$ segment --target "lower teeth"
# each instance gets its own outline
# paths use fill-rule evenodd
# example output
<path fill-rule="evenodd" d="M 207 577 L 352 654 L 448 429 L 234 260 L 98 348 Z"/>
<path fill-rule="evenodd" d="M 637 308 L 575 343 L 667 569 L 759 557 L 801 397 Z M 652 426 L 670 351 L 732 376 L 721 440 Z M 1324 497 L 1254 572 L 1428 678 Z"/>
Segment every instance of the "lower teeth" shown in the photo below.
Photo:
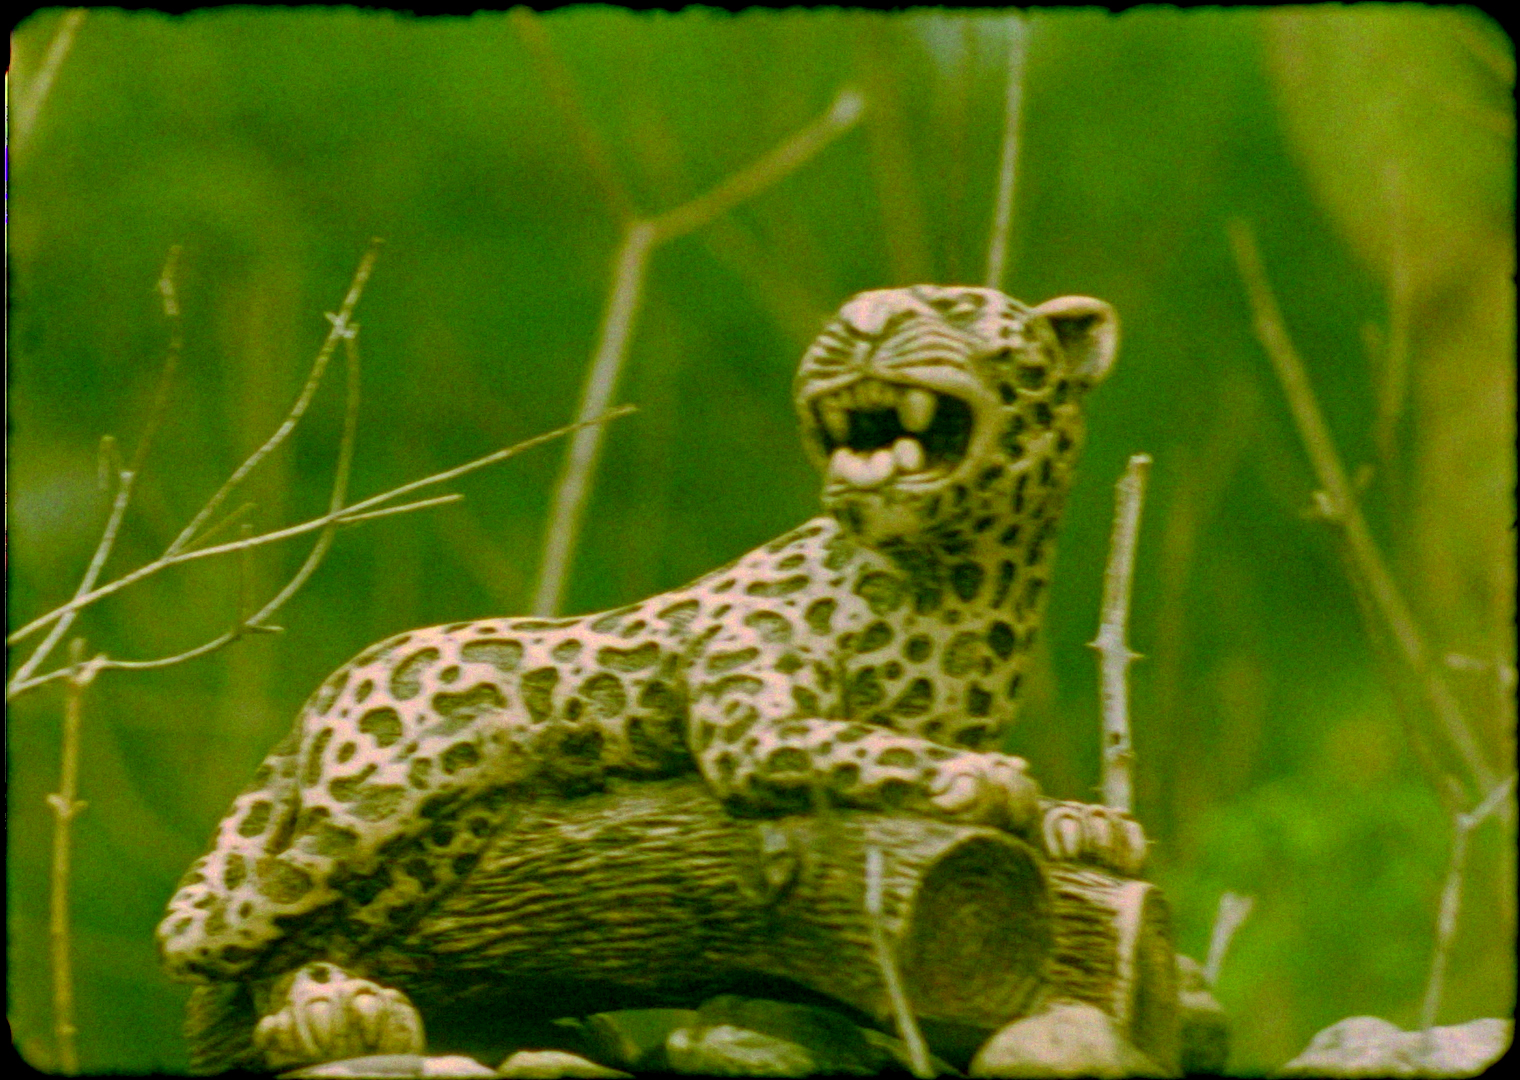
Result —
<path fill-rule="evenodd" d="M 886 482 L 896 475 L 922 473 L 926 467 L 922 445 L 912 438 L 900 438 L 889 448 L 881 448 L 867 454 L 853 451 L 846 447 L 837 448 L 829 460 L 829 477 L 843 480 L 857 487 L 874 487 Z"/>

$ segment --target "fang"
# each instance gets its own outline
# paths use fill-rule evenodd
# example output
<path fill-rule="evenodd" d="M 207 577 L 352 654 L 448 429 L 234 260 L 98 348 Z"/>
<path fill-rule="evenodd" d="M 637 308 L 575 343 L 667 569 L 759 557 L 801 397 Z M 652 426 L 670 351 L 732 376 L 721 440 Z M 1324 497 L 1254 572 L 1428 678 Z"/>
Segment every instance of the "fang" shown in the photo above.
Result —
<path fill-rule="evenodd" d="M 916 387 L 905 391 L 899 399 L 898 408 L 899 418 L 903 428 L 911 432 L 920 433 L 928 429 L 933 419 L 936 406 L 935 396 L 932 392 Z"/>

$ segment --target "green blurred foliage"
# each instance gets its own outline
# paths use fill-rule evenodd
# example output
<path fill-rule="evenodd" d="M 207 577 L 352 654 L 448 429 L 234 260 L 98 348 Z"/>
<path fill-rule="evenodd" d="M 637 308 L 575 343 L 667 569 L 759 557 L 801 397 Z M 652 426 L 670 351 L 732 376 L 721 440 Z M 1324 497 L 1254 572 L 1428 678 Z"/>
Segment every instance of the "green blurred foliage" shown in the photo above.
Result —
<path fill-rule="evenodd" d="M 568 606 L 593 611 L 678 585 L 815 513 L 815 483 L 796 445 L 788 392 L 793 362 L 823 318 L 853 291 L 922 281 L 977 282 L 983 271 L 998 161 L 1009 27 L 1006 17 L 927 10 L 893 16 L 831 11 L 647 14 L 587 6 L 548 14 L 541 22 L 564 79 L 551 78 L 507 16 L 425 20 L 359 10 L 213 10 L 181 17 L 91 10 L 31 129 L 11 132 L 10 625 L 64 601 L 88 562 L 109 498 L 96 485 L 96 445 L 110 431 L 130 450 L 144 423 L 166 337 L 152 288 L 169 247 L 179 243 L 187 349 L 172 408 L 108 573 L 152 559 L 286 410 L 369 236 L 388 241 L 360 314 L 365 386 L 353 492 L 368 495 L 547 429 L 572 416 L 606 299 L 623 206 L 654 214 L 695 196 L 806 125 L 848 84 L 870 99 L 864 123 L 785 181 L 655 255 L 619 397 L 642 410 L 610 429 Z M 1010 743 L 1055 795 L 1093 798 L 1098 775 L 1093 636 L 1115 479 L 1132 451 L 1155 456 L 1131 625 L 1139 814 L 1156 842 L 1153 867 L 1176 907 L 1181 947 L 1201 958 L 1221 891 L 1257 897 L 1217 990 L 1237 1024 L 1236 1069 L 1259 1073 L 1291 1057 L 1325 1023 L 1364 1012 L 1414 1024 L 1425 983 L 1451 824 L 1434 773 L 1453 768 L 1406 677 L 1362 619 L 1331 532 L 1302 515 L 1315 483 L 1252 327 L 1223 233 L 1229 217 L 1252 220 L 1288 321 L 1348 465 L 1372 464 L 1366 511 L 1437 656 L 1454 651 L 1489 666 L 1447 673 L 1496 770 L 1512 760 L 1512 699 L 1494 665 L 1513 665 L 1513 55 L 1505 35 L 1472 11 L 1406 6 L 1232 11 L 1036 12 L 1028 63 L 1017 206 L 1006 290 L 1031 302 L 1082 292 L 1114 302 L 1126 323 L 1120 367 L 1091 404 L 1092 437 L 1065 528 L 1042 677 Z M 458 482 L 466 503 L 352 529 L 278 621 L 288 630 L 168 671 L 104 676 L 87 694 L 72 904 L 82 1065 L 87 1071 L 183 1068 L 179 988 L 157 973 L 150 933 L 175 881 L 313 685 L 362 646 L 403 628 L 526 610 L 562 444 Z M 52 1062 L 46 927 L 51 819 L 43 797 L 57 782 L 61 695 L 54 687 L 15 701 L 9 725 L 9 1006 L 13 1037 L 34 1064 Z M 1441 1021 L 1510 1013 L 1514 990 L 1513 828 L 1490 821 L 1477 834 Z M 165 655 L 216 634 L 234 617 L 236 568 L 205 562 L 123 592 L 78 623 L 91 648 L 124 658 Z M 246 485 L 260 530 L 304 519 L 324 507 L 341 421 L 341 394 L 329 386 L 290 444 Z M 11 93 L 24 100 L 63 13 L 38 13 L 16 31 Z M 266 596 L 304 556 L 300 544 L 260 552 L 252 573 Z"/>

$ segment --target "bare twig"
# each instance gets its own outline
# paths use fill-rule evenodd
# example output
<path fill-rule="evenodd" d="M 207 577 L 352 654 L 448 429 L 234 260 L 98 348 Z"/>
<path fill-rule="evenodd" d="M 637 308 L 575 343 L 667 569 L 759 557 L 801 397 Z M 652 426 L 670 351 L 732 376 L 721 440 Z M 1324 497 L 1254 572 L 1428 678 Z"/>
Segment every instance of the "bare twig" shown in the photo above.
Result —
<path fill-rule="evenodd" d="M 1461 758 L 1481 791 L 1490 791 L 1496 780 L 1456 699 L 1432 661 L 1421 632 L 1373 540 L 1322 415 L 1301 360 L 1291 342 L 1259 256 L 1253 232 L 1245 221 L 1231 221 L 1229 231 L 1237 264 L 1253 310 L 1255 331 L 1279 378 L 1300 435 L 1321 486 L 1314 499 L 1321 515 L 1339 529 L 1351 564 L 1363 578 L 1372 602 L 1396 644 L 1400 656 L 1412 671 L 1447 740 Z"/>
<path fill-rule="evenodd" d="M 611 399 L 625 356 L 644 279 L 644 271 L 655 240 L 655 229 L 649 221 L 635 221 L 629 226 L 615 263 L 614 285 L 602 326 L 597 352 L 585 383 L 578 416 L 584 417 L 601 411 Z M 586 428 L 572 440 L 555 492 L 555 499 L 546 530 L 544 552 L 533 609 L 536 614 L 551 615 L 558 611 L 601 445 L 600 429 Z"/>
<path fill-rule="evenodd" d="M 64 14 L 52 39 L 37 74 L 18 97 L 11 135 L 12 151 L 18 151 L 31 134 L 37 119 L 54 83 L 58 71 L 71 49 L 76 34 L 86 15 L 86 9 L 76 8 Z"/>
<path fill-rule="evenodd" d="M 71 604 L 59 610 L 50 632 L 18 669 L 11 682 L 24 683 L 33 676 L 74 622 L 80 599 L 92 591 L 113 549 L 136 482 L 159 425 L 167 409 L 169 390 L 178 367 L 183 345 L 182 327 L 175 283 L 175 276 L 181 249 L 177 245 L 171 248 L 158 282 L 165 317 L 169 324 L 170 338 L 152 406 L 130 464 L 118 471 L 116 492 L 102 534 Z M 114 458 L 115 450 L 113 441 L 102 445 L 102 458 Z M 7 644 L 14 644 L 26 635 L 7 637 Z"/>
<path fill-rule="evenodd" d="M 173 556 L 184 549 L 225 500 L 257 465 L 284 441 L 302 418 L 320 384 L 332 354 L 339 342 L 348 338 L 352 331 L 350 320 L 371 274 L 383 240 L 375 237 L 360 262 L 338 313 L 328 315 L 330 329 L 309 372 L 307 380 L 295 402 L 275 432 L 243 462 L 166 549 L 165 556 Z"/>
<path fill-rule="evenodd" d="M 1133 754 L 1129 724 L 1127 675 L 1128 665 L 1140 656 L 1130 650 L 1126 640 L 1138 530 L 1147 474 L 1152 461 L 1148 454 L 1130 455 L 1124 475 L 1116 484 L 1116 502 L 1098 634 L 1089 646 L 1099 653 L 1103 731 L 1102 754 L 1102 779 L 1103 803 L 1126 812 L 1132 808 L 1132 768 Z"/>
<path fill-rule="evenodd" d="M 383 509 L 360 513 L 345 512 L 336 522 L 339 526 L 349 526 L 377 519 L 420 510 L 433 508 L 464 501 L 465 497 L 457 492 L 446 495 L 434 497 Z"/>
<path fill-rule="evenodd" d="M 655 243 L 665 243 L 695 230 L 733 207 L 784 180 L 857 123 L 864 111 L 865 99 L 855 89 L 847 88 L 840 91 L 825 114 L 755 162 L 733 174 L 710 190 L 687 203 L 654 218 Z"/>
<path fill-rule="evenodd" d="M 866 848 L 865 905 L 874 953 L 893 1012 L 899 1036 L 906 1046 L 913 1075 L 919 1078 L 930 1078 L 935 1075 L 924 1040 L 906 995 L 899 970 L 888 944 L 883 919 L 883 856 L 881 850 L 873 845 Z"/>
<path fill-rule="evenodd" d="M 330 548 L 337 522 L 330 523 L 313 550 L 291 581 L 257 613 L 252 615 L 252 573 L 251 558 L 255 543 L 249 524 L 242 525 L 240 541 L 226 546 L 237 552 L 237 618 L 232 628 L 202 645 L 156 660 L 122 661 L 99 655 L 91 661 L 88 669 L 91 680 L 103 670 L 143 670 L 167 667 L 209 654 L 239 639 L 249 632 L 276 632 L 280 629 L 264 622 L 305 583 Z M 343 314 L 333 319 L 334 328 L 345 345 L 348 365 L 347 403 L 336 472 L 329 507 L 329 516 L 341 512 L 346 496 L 356 438 L 359 397 L 359 361 L 356 338 L 359 327 L 347 320 L 353 305 L 346 302 Z M 41 679 L 16 678 L 8 688 L 10 698 L 55 677 L 71 678 L 70 669 L 60 669 Z M 358 288 L 350 288 L 349 299 L 356 303 L 377 247 L 373 244 L 355 279 Z M 303 391 L 302 400 L 281 428 L 286 434 L 303 411 L 312 394 Z M 165 291 L 166 312 L 178 317 L 178 306 L 171 284 Z M 206 510 L 211 510 L 231 489 L 231 481 L 220 490 Z M 321 373 L 314 370 L 314 376 L 308 379 L 308 391 L 313 391 Z M 216 529 L 224 528 L 241 510 L 220 522 Z M 142 452 L 138 454 L 130 474 L 136 475 Z M 187 529 L 174 544 L 191 536 L 193 530 Z M 162 412 L 163 401 L 156 403 L 155 412 Z M 273 448 L 270 440 L 260 453 Z M 205 510 L 197 517 L 202 520 L 209 515 Z M 203 547 L 196 555 L 212 550 Z"/>
<path fill-rule="evenodd" d="M 423 478 L 298 525 L 235 542 L 183 552 L 173 557 L 161 557 L 38 618 L 11 634 L 10 643 L 21 640 L 56 621 L 163 570 L 200 559 L 233 553 L 315 532 L 329 527 L 402 512 L 431 508 L 451 499 L 430 499 L 371 513 L 379 504 L 418 489 L 448 481 L 519 454 L 591 424 L 600 424 L 635 411 L 635 407 L 626 404 L 585 422 L 567 425 L 437 474 Z M 129 670 L 166 666 L 211 652 L 227 643 L 220 637 L 185 654 L 153 661 L 121 661 L 99 658 L 89 662 L 100 670 Z M 27 680 L 13 679 L 7 689 L 7 700 L 66 676 L 65 668 Z M 264 612 L 255 615 L 250 623 L 257 623 L 268 610 L 268 604 Z M 302 572 L 298 572 L 299 581 L 305 581 Z"/>
<path fill-rule="evenodd" d="M 54 1029 L 61 1072 L 71 1074 L 78 1073 L 71 953 L 69 886 L 70 882 L 71 822 L 87 805 L 77 799 L 79 745 L 83 694 L 94 673 L 83 663 L 84 641 L 76 637 L 70 644 L 70 663 L 62 738 L 59 791 L 46 796 L 54 815 L 50 910 L 50 945 L 53 988 Z"/>
<path fill-rule="evenodd" d="M 1507 779 L 1493 787 L 1479 805 L 1469 813 L 1454 814 L 1453 840 L 1447 875 L 1442 894 L 1437 925 L 1436 944 L 1421 1013 L 1421 1028 L 1427 1030 L 1434 1025 L 1439 1008 L 1451 944 L 1454 937 L 1459 912 L 1469 836 L 1473 829 L 1511 797 L 1516 778 L 1512 773 Z"/>
<path fill-rule="evenodd" d="M 1031 27 L 1026 15 L 1016 12 L 1011 17 L 1007 91 L 998 187 L 984 283 L 988 288 L 1001 289 L 1004 281 L 1012 220 L 1022 120 L 1024 78 Z"/>
<path fill-rule="evenodd" d="M 592 365 L 587 375 L 577 415 L 581 425 L 605 410 L 614 396 L 633 331 L 648 262 L 656 247 L 699 228 L 734 206 L 785 179 L 858 121 L 864 107 L 863 98 L 852 89 L 842 90 L 826 114 L 757 161 L 687 203 L 661 215 L 630 221 L 613 264 L 613 282 Z M 557 484 L 545 533 L 544 550 L 533 605 L 535 614 L 551 615 L 559 611 L 602 443 L 601 428 L 584 427 L 571 444 Z"/>
<path fill-rule="evenodd" d="M 1253 897 L 1225 891 L 1220 897 L 1215 919 L 1211 933 L 1209 949 L 1203 973 L 1206 981 L 1211 988 L 1216 984 L 1228 948 L 1236 932 L 1250 914 L 1254 905 Z"/>
<path fill-rule="evenodd" d="M 196 545 L 205 546 L 211 538 L 220 534 L 251 513 L 256 508 L 257 504 L 252 502 L 245 502 L 216 524 L 212 526 L 195 538 L 192 546 Z"/>

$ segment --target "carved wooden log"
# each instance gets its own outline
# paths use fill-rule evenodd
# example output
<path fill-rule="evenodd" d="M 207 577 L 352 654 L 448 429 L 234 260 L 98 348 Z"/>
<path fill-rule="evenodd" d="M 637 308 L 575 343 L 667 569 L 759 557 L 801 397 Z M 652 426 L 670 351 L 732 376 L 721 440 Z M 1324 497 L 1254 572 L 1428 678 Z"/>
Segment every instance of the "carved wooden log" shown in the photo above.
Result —
<path fill-rule="evenodd" d="M 1133 1044 L 1165 1070 L 1176 1070 L 1180 1059 L 1179 1009 L 1175 951 L 1169 906 L 1156 886 L 1144 881 L 1120 878 L 1080 864 L 1050 863 L 1045 868 L 1051 894 L 1055 941 L 1046 970 L 1053 996 L 1095 1005 L 1114 1018 Z"/>
<path fill-rule="evenodd" d="M 1165 903 L 1152 886 L 1073 866 L 1049 865 L 1021 840 L 1000 831 L 898 815 L 836 811 L 777 819 L 737 818 L 723 809 L 699 781 L 624 784 L 603 794 L 515 806 L 472 873 L 413 926 L 344 963 L 350 971 L 407 992 L 426 1018 L 431 1053 L 456 1034 L 448 1025 L 472 1012 L 491 1026 L 533 1013 L 543 1020 L 616 1008 L 695 1004 L 711 994 L 728 992 L 840 1002 L 881 1023 L 892 1020 L 865 904 L 866 850 L 883 852 L 882 917 L 886 938 L 913 1008 L 932 1037 L 937 1029 L 977 1041 L 1051 995 L 1093 1003 L 1111 1014 L 1163 1066 L 1175 1061 L 1176 1019 L 1175 969 Z M 219 1024 L 202 1023 L 200 1039 L 210 1041 Z M 472 1039 L 453 1038 L 453 1049 L 477 1049 Z"/>
<path fill-rule="evenodd" d="M 865 902 L 865 850 L 873 845 L 883 852 L 883 926 L 917 1012 L 935 1020 L 991 1026 L 1023 1009 L 1039 982 L 1051 939 L 1049 909 L 1037 856 L 1018 839 L 996 830 L 958 826 L 911 817 L 848 813 L 766 820 L 733 817 L 698 782 L 640 783 L 601 795 L 522 806 L 466 881 L 388 949 L 367 958 L 368 975 L 423 996 L 483 979 L 536 997 L 535 986 L 619 987 L 654 1001 L 721 991 L 746 978 L 785 979 L 883 1019 L 891 1012 L 874 953 Z"/>

